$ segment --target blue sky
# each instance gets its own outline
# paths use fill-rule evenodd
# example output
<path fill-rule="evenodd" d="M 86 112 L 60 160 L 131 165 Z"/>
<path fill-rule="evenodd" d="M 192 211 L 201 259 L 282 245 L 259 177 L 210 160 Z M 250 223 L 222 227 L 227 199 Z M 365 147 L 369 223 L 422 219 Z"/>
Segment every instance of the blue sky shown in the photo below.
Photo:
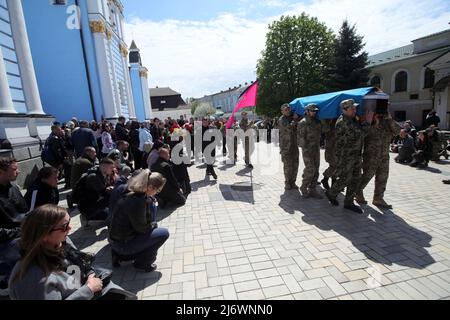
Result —
<path fill-rule="evenodd" d="M 298 2 L 293 0 L 267 0 L 263 1 L 233 0 L 168 0 L 164 1 L 146 0 L 122 0 L 126 10 L 125 16 L 129 18 L 137 16 L 143 19 L 150 19 L 154 21 L 162 21 L 166 19 L 185 20 L 193 20 L 202 21 L 212 19 L 224 13 L 240 14 L 252 19 L 259 19 L 283 13 L 286 7 L 294 4 Z M 304 1 L 304 3 L 309 3 L 309 1 Z"/>
<path fill-rule="evenodd" d="M 365 49 L 370 55 L 410 44 L 414 39 L 450 28 L 450 1 L 434 0 L 310 0 L 306 1 L 286 0 L 122 0 L 124 7 L 126 40 L 129 44 L 133 38 L 141 51 L 143 63 L 150 71 L 149 86 L 169 86 L 181 93 L 183 97 L 199 97 L 255 80 L 257 63 L 265 44 L 265 38 L 268 25 L 282 15 L 298 15 L 304 12 L 319 19 L 335 32 L 339 30 L 343 20 L 347 18 L 351 24 L 356 24 L 357 32 L 364 36 Z"/>

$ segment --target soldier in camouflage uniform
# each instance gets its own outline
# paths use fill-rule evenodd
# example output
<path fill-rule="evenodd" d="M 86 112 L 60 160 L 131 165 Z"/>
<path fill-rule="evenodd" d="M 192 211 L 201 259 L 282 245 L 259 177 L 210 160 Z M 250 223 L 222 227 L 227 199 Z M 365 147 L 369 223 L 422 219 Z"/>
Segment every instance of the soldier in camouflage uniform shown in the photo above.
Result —
<path fill-rule="evenodd" d="M 359 185 L 361 175 L 362 159 L 361 155 L 362 151 L 364 137 L 367 133 L 373 118 L 373 112 L 368 113 L 366 121 L 361 125 L 356 116 L 356 109 L 359 104 L 355 104 L 353 99 L 349 99 L 341 102 L 341 106 L 343 113 L 336 123 L 336 151 L 337 163 L 336 180 L 333 184 L 330 189 L 326 191 L 326 195 L 331 204 L 335 206 L 340 205 L 336 199 L 338 194 L 346 188 L 346 193 L 344 203 L 344 208 L 359 213 L 363 213 L 362 209 L 358 206 L 354 204 L 354 200 L 355 194 Z"/>
<path fill-rule="evenodd" d="M 297 138 L 298 144 L 302 149 L 302 154 L 305 167 L 303 173 L 303 178 L 302 185 L 300 188 L 303 196 L 308 197 L 313 197 L 319 199 L 323 198 L 316 190 L 317 183 L 319 175 L 320 159 L 320 142 L 322 130 L 321 122 L 316 117 L 317 111 L 319 110 L 315 104 L 310 104 L 305 107 L 306 116 L 299 122 L 297 132 Z"/>
<path fill-rule="evenodd" d="M 249 168 L 253 169 L 253 165 L 250 163 L 251 153 L 253 153 L 253 147 L 255 146 L 251 145 L 256 141 L 252 141 L 252 143 L 250 143 L 250 139 L 246 136 L 244 141 L 245 158 L 244 156 L 246 166 Z M 248 117 L 248 113 L 244 111 L 241 115 L 242 115 L 242 119 L 239 124 L 240 129 L 241 129 L 246 133 L 248 129 L 249 130 L 253 130 L 253 122 L 249 122 Z"/>
<path fill-rule="evenodd" d="M 375 176 L 375 188 L 373 200 L 373 204 L 381 208 L 391 209 L 393 207 L 384 201 L 384 194 L 386 187 L 389 174 L 389 158 L 390 144 L 393 138 L 400 133 L 400 126 L 393 120 L 389 114 L 385 116 L 378 114 L 374 117 L 374 122 L 369 128 L 368 133 L 364 140 L 363 163 L 363 172 L 356 196 L 356 201 L 360 204 L 368 204 L 363 195 L 363 191 L 371 179 Z"/>
<path fill-rule="evenodd" d="M 333 183 L 334 183 L 337 163 L 336 154 L 336 132 L 335 128 L 336 120 L 324 120 L 322 123 L 322 130 L 325 135 L 325 159 L 329 166 L 323 173 L 324 178 L 320 181 L 325 189 L 327 190 L 331 189 L 328 182 L 331 177 Z"/>
<path fill-rule="evenodd" d="M 285 180 L 285 190 L 298 189 L 296 182 L 298 172 L 299 160 L 299 150 L 297 144 L 297 137 L 296 135 L 297 125 L 293 118 L 290 106 L 285 104 L 281 107 L 282 115 L 278 121 L 280 151 L 281 157 L 283 163 Z"/>

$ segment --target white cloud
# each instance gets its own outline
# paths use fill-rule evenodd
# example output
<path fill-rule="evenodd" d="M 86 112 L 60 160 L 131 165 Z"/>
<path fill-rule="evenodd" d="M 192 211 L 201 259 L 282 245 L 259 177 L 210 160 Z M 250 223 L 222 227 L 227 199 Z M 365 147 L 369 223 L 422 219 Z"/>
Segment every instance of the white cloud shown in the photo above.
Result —
<path fill-rule="evenodd" d="M 272 17 L 262 20 L 252 21 L 241 14 L 224 14 L 210 21 L 188 21 L 168 20 L 160 22 L 142 20 L 135 18 L 126 24 L 127 40 L 131 42 L 132 34 L 141 52 L 143 63 L 150 69 L 149 86 L 169 86 L 187 96 L 198 97 L 225 89 L 255 79 L 256 64 L 264 47 L 268 23 L 279 17 Z M 342 0 L 338 1 L 326 0 L 315 0 L 308 4 L 298 4 L 286 6 L 285 14 L 299 14 L 304 11 L 324 22 L 335 31 L 338 31 L 342 21 L 347 17 L 351 24 L 356 22 L 358 33 L 365 36 L 366 50 L 373 54 L 408 44 L 414 39 L 448 28 L 450 6 L 444 2 L 438 0 L 416 1 L 388 0 L 364 1 Z M 265 0 L 263 5 L 272 6 L 285 5 L 284 0 Z"/>

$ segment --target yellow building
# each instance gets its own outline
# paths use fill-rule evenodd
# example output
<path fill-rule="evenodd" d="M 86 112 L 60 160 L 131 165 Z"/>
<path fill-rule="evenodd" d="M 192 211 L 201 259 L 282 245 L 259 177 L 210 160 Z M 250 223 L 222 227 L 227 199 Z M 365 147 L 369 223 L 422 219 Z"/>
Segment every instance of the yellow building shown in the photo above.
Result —
<path fill-rule="evenodd" d="M 369 66 L 371 70 L 369 85 L 377 85 L 385 92 L 390 95 L 390 109 L 394 118 L 398 121 L 412 120 L 415 125 L 419 127 L 423 126 L 426 115 L 433 109 L 436 110 L 441 120 L 440 126 L 442 130 L 450 128 L 450 92 L 449 88 L 450 76 L 450 29 L 426 36 L 412 41 L 412 44 L 374 55 L 369 57 Z"/>

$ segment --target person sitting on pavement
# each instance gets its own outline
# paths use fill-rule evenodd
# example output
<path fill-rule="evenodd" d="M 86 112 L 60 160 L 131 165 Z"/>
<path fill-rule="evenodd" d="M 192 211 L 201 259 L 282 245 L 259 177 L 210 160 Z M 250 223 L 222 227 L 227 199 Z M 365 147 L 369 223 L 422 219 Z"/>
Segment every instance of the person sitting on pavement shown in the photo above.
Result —
<path fill-rule="evenodd" d="M 35 210 L 33 209 L 46 204 L 53 204 L 57 205 L 59 202 L 58 177 L 58 170 L 52 167 L 43 167 L 39 172 L 37 178 L 31 186 L 26 192 L 25 197 L 28 206 L 30 210 Z"/>
<path fill-rule="evenodd" d="M 135 268 L 147 272 L 153 272 L 157 267 L 154 263 L 156 259 L 158 250 L 169 237 L 169 233 L 167 229 L 155 227 L 156 209 L 154 196 L 162 189 L 166 182 L 163 176 L 158 173 L 151 173 L 149 169 L 144 169 L 138 174 L 130 179 L 128 183 L 128 192 L 123 195 L 118 201 L 112 213 L 111 223 L 109 227 L 109 239 L 112 249 L 112 259 L 114 267 L 119 267 L 122 260 L 132 260 Z"/>
<path fill-rule="evenodd" d="M 132 163 L 129 159 L 129 144 L 127 141 L 123 140 L 119 140 L 117 143 L 117 147 L 110 152 L 107 157 L 113 160 L 114 161 L 119 160 L 120 168 L 123 166 L 127 166 L 131 168 L 133 168 L 133 164 Z"/>
<path fill-rule="evenodd" d="M 33 211 L 24 222 L 20 244 L 22 257 L 15 266 L 9 281 L 10 295 L 11 300 L 81 300 L 134 299 L 138 298 L 132 293 L 124 290 L 107 279 L 103 280 L 94 273 L 87 275 L 80 273 L 77 279 L 69 270 L 78 262 L 71 260 L 66 244 L 68 234 L 71 230 L 70 217 L 66 209 L 52 205 L 44 205 Z"/>
<path fill-rule="evenodd" d="M 8 280 L 11 272 L 15 264 L 20 258 L 18 243 L 18 239 L 20 236 L 21 230 L 20 226 L 28 211 L 28 206 L 18 187 L 12 184 L 17 178 L 20 172 L 18 168 L 16 160 L 12 158 L 0 157 L 0 267 L 1 271 L 0 275 L 4 277 L 0 282 L 0 288 L 2 295 L 8 294 Z"/>
<path fill-rule="evenodd" d="M 157 140 L 153 145 L 147 159 L 147 164 L 149 169 L 156 163 L 159 158 L 159 153 L 160 149 L 164 147 L 164 145 L 161 141 Z"/>
<path fill-rule="evenodd" d="M 114 209 L 117 202 L 121 196 L 127 189 L 127 184 L 129 180 L 131 173 L 131 169 L 127 166 L 125 166 L 118 170 L 118 173 L 116 177 L 114 187 L 110 195 L 109 206 L 109 212 L 113 212 Z M 141 172 L 139 171 L 135 171 L 135 173 L 137 172 Z"/>
<path fill-rule="evenodd" d="M 81 186 L 77 186 L 80 190 L 77 196 L 78 202 L 78 206 L 81 216 L 82 225 L 85 226 L 89 220 L 107 220 L 110 216 L 108 206 L 110 193 L 114 187 L 108 182 L 114 174 L 115 163 L 110 158 L 105 158 L 100 161 L 100 166 L 94 170 L 90 170 L 86 175 L 84 183 L 82 183 L 83 176 L 78 183 Z"/>
<path fill-rule="evenodd" d="M 96 163 L 97 159 L 96 157 L 97 155 L 95 148 L 91 147 L 86 147 L 82 156 L 77 159 L 76 160 L 72 168 L 71 177 L 71 184 L 73 188 L 81 177 L 84 173 L 88 172 L 88 170 L 94 167 Z"/>
<path fill-rule="evenodd" d="M 186 200 L 183 190 L 179 184 L 175 176 L 172 165 L 170 161 L 170 154 L 169 150 L 165 148 L 161 148 L 159 152 L 159 158 L 156 163 L 152 165 L 151 170 L 153 172 L 160 172 L 167 181 L 162 190 L 158 196 L 158 201 L 161 208 L 168 206 L 181 206 L 185 204 Z"/>
<path fill-rule="evenodd" d="M 413 159 L 409 165 L 412 167 L 419 167 L 424 168 L 428 167 L 428 164 L 431 159 L 432 155 L 432 149 L 433 147 L 428 135 L 430 128 L 429 128 L 424 131 L 420 131 L 416 143 L 416 152 L 412 155 Z"/>
<path fill-rule="evenodd" d="M 398 142 L 398 154 L 395 158 L 394 160 L 398 163 L 410 163 L 412 160 L 412 156 L 415 151 L 415 147 L 414 140 L 407 132 L 404 128 L 400 132 L 399 136 L 400 138 Z"/>
<path fill-rule="evenodd" d="M 446 149 L 444 146 L 445 136 L 438 128 L 433 125 L 430 126 L 431 131 L 429 131 L 428 135 L 433 147 L 432 156 L 431 161 L 439 161 L 441 156 L 442 156 L 448 159 L 448 155 L 447 154 Z"/>

